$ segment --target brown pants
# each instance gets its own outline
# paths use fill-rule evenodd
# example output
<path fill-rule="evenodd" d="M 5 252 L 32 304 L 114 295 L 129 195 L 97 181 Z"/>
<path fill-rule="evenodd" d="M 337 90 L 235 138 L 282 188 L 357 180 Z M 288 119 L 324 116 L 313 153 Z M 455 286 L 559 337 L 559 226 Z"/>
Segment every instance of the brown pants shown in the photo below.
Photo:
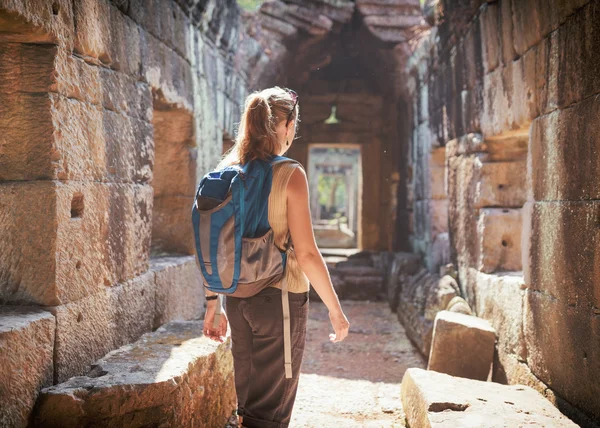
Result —
<path fill-rule="evenodd" d="M 243 417 L 243 426 L 250 428 L 287 428 L 289 423 L 296 395 L 306 336 L 306 325 L 308 314 L 308 293 L 289 293 L 292 351 L 292 379 L 285 379 L 284 358 L 283 318 L 281 290 L 270 287 L 249 298 L 237 298 L 227 297 L 226 302 L 226 312 L 230 323 L 236 388 L 238 403 L 238 414 Z"/>

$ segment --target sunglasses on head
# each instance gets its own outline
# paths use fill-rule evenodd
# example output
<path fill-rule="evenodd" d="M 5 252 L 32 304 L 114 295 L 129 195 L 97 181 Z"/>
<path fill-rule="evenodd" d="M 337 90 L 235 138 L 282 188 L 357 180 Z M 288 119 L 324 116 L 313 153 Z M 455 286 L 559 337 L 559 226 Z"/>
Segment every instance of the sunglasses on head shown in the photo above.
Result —
<path fill-rule="evenodd" d="M 298 102 L 298 94 L 294 91 L 290 89 L 286 88 L 285 90 L 290 94 L 294 103 L 292 108 L 289 114 L 288 115 L 286 123 L 286 127 L 290 122 Z"/>

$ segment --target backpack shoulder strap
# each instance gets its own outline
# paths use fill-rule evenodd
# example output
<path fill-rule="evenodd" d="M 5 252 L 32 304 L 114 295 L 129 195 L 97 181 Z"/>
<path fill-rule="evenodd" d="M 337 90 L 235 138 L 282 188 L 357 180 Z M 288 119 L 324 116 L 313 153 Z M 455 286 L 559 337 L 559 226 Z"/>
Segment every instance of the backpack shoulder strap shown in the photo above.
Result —
<path fill-rule="evenodd" d="M 271 166 L 272 166 L 283 163 L 295 163 L 299 165 L 301 164 L 297 161 L 293 159 L 281 156 L 274 156 L 270 162 Z"/>

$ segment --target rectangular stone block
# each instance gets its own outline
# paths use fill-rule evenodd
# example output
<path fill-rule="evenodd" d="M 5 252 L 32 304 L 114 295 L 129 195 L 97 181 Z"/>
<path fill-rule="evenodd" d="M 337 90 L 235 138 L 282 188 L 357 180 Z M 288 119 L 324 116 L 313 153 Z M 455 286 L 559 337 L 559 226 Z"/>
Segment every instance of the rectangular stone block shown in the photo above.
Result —
<path fill-rule="evenodd" d="M 508 63 L 505 67 L 500 67 L 484 76 L 483 83 L 483 109 L 481 117 L 481 132 L 488 137 L 492 137 L 500 135 L 520 134 L 527 130 L 532 120 L 537 116 L 536 85 L 537 72 L 535 52 L 531 52 L 513 62 Z"/>
<path fill-rule="evenodd" d="M 199 319 L 203 317 L 205 300 L 201 274 L 197 266 L 196 255 L 185 257 L 164 257 L 151 259 L 151 269 L 155 276 L 156 292 L 155 308 L 153 328 L 157 328 L 170 321 Z"/>
<path fill-rule="evenodd" d="M 525 282 L 529 290 L 526 297 L 525 332 L 528 354 L 528 362 L 534 374 L 563 398 L 596 419 L 600 418 L 600 409 L 597 398 L 600 392 L 597 383 L 588 381 L 600 377 L 600 343 L 597 339 L 600 335 L 600 285 L 598 273 L 598 249 L 600 245 L 600 201 L 589 202 L 565 201 L 527 203 L 525 212 L 527 229 L 522 241 L 527 243 L 523 259 Z"/>
<path fill-rule="evenodd" d="M 524 328 L 528 354 L 527 362 L 533 373 L 559 396 L 583 411 L 594 420 L 600 420 L 600 403 L 597 399 L 600 393 L 600 383 L 591 380 L 600 378 L 600 341 L 600 310 L 583 297 L 578 297 L 573 288 L 563 287 L 567 296 L 560 295 L 556 296 L 540 291 L 531 290 L 527 292 L 525 306 L 525 323 Z M 554 280 L 559 282 L 560 278 Z"/>
<path fill-rule="evenodd" d="M 75 43 L 74 50 L 91 61 L 97 62 L 116 70 L 119 70 L 131 76 L 139 76 L 141 61 L 141 45 L 138 27 L 133 20 L 124 14 L 107 0 L 84 0 L 73 5 L 75 28 Z"/>
<path fill-rule="evenodd" d="M 483 42 L 483 47 L 482 51 L 483 55 L 483 62 L 487 73 L 496 69 L 500 63 L 502 46 L 501 43 L 501 39 L 502 33 L 499 18 L 499 13 L 500 13 L 498 4 L 492 3 L 488 3 L 482 8 L 479 22 L 480 24 Z"/>
<path fill-rule="evenodd" d="M 94 58 L 106 64 L 110 64 L 110 49 L 111 39 L 110 10 L 111 6 L 108 0 L 83 0 L 74 3 L 73 8 L 75 29 L 74 51 L 86 57 Z"/>
<path fill-rule="evenodd" d="M 504 162 L 482 163 L 479 172 L 479 191 L 475 205 L 477 208 L 490 207 L 511 207 L 518 208 L 522 207 L 526 200 L 526 190 L 527 166 L 525 161 L 519 162 Z"/>
<path fill-rule="evenodd" d="M 522 362 L 526 361 L 527 352 L 523 329 L 523 317 L 525 290 L 524 278 L 519 275 L 491 275 L 476 271 L 471 268 L 471 274 L 474 279 L 472 291 L 476 297 L 474 311 L 480 317 L 487 320 L 497 332 L 497 349 L 499 353 L 509 354 Z"/>
<path fill-rule="evenodd" d="M 137 78 L 129 76 L 121 72 L 117 72 L 103 67 L 94 67 L 99 69 L 99 78 L 102 96 L 101 101 L 104 108 L 147 122 L 151 122 L 153 115 L 153 104 L 151 88 L 144 82 L 139 81 Z"/>
<path fill-rule="evenodd" d="M 0 180 L 34 180 L 45 179 L 144 182 L 149 181 L 152 175 L 153 150 L 152 129 L 148 122 L 115 113 L 97 106 L 56 94 L 39 94 L 13 93 L 6 96 L 6 101 L 0 105 L 0 131 L 4 136 L 1 148 L 3 154 L 0 158 Z"/>
<path fill-rule="evenodd" d="M 236 405 L 233 375 L 233 363 L 229 342 L 221 344 L 214 342 L 202 335 L 202 322 L 180 322 L 171 323 L 151 333 L 146 334 L 137 342 L 114 351 L 97 361 L 90 375 L 71 379 L 63 383 L 43 390 L 35 416 L 35 426 L 70 427 L 79 427 L 95 423 L 105 426 L 162 426 L 217 427 L 224 426 Z"/>
<path fill-rule="evenodd" d="M 587 302 L 593 307 L 600 308 L 600 277 L 597 273 L 597 256 L 600 245 L 600 201 L 586 202 L 565 201 L 563 202 L 543 202 L 527 203 L 524 212 L 523 259 L 524 276 L 527 287 L 578 305 Z"/>
<path fill-rule="evenodd" d="M 57 305 L 82 298 L 112 284 L 132 278 L 147 270 L 151 227 L 152 191 L 151 186 L 101 183 L 41 181 L 42 182 L 6 183 L 0 185 L 0 228 L 3 238 L 0 242 L 0 302 L 31 303 L 43 305 Z"/>
<path fill-rule="evenodd" d="M 0 26 L 2 30 L 2 40 L 11 42 L 48 44 L 48 43 L 72 45 L 74 29 L 73 23 L 72 2 L 68 0 L 44 1 L 9 1 L 2 1 L 2 14 L 0 14 Z"/>
<path fill-rule="evenodd" d="M 55 329 L 55 318 L 49 313 L 38 308 L 28 307 L 20 307 L 0 306 L 0 368 L 0 403 L 0 426 L 11 427 L 24 427 L 28 426 L 29 419 L 40 390 L 44 387 L 52 385 L 53 375 L 53 356 Z"/>
<path fill-rule="evenodd" d="M 501 271 L 522 271 L 521 232 L 523 223 L 521 209 L 513 209 L 486 208 L 480 210 L 478 225 L 480 240 L 479 256 L 480 262 L 479 267 L 482 272 L 489 273 Z"/>
<path fill-rule="evenodd" d="M 85 375 L 90 369 L 90 364 L 110 351 L 136 340 L 144 333 L 152 330 L 155 304 L 155 292 L 154 273 L 149 272 L 112 288 L 106 287 L 80 300 L 64 305 L 50 308 L 56 317 L 56 341 L 54 353 L 54 382 L 62 382 L 73 376 Z"/>
<path fill-rule="evenodd" d="M 595 123 L 600 115 L 600 97 L 591 97 L 569 108 L 556 111 L 535 120 L 532 125 L 530 151 L 530 167 L 529 174 L 535 200 L 573 200 L 600 199 L 600 130 L 589 123 Z"/>
<path fill-rule="evenodd" d="M 46 179 L 54 177 L 54 170 L 53 161 L 58 160 L 56 154 L 52 152 L 54 127 L 52 121 L 51 109 L 52 103 L 51 97 L 46 94 L 33 95 L 19 92 L 3 95 L 0 105 L 0 133 L 3 137 L 0 143 L 0 180 L 19 180 Z"/>
<path fill-rule="evenodd" d="M 448 311 L 439 311 L 435 317 L 431 349 L 429 356 L 428 370 L 431 370 L 456 376 L 484 381 L 488 379 L 493 360 L 496 337 L 496 332 L 486 320 L 474 316 Z"/>
<path fill-rule="evenodd" d="M 150 84 L 153 88 L 160 89 L 162 93 L 169 103 L 177 104 L 186 109 L 192 111 L 194 105 L 193 94 L 196 93 L 192 77 L 192 70 L 189 63 L 184 60 L 180 55 L 154 36 L 146 31 L 140 28 L 141 63 L 140 66 L 141 78 Z M 209 104 L 214 109 L 214 104 Z M 211 81 L 215 84 L 216 80 Z"/>
<path fill-rule="evenodd" d="M 53 74 L 54 59 L 57 53 L 57 46 L 49 44 L 44 45 L 17 43 L 2 43 L 0 46 L 0 91 L 4 100 L 5 94 L 17 92 L 39 93 L 48 92 L 55 81 Z"/>
<path fill-rule="evenodd" d="M 456 428 L 479 427 L 515 427 L 528 425 L 544 427 L 578 427 L 539 393 L 525 385 L 505 385 L 450 376 L 446 374 L 414 368 L 406 370 L 402 383 L 401 398 L 407 421 L 410 427 L 434 428 L 451 427 Z"/>
<path fill-rule="evenodd" d="M 588 71 L 600 69 L 600 57 L 596 54 L 600 48 L 600 36 L 598 31 L 600 27 L 600 4 L 596 1 L 590 1 L 587 5 L 578 9 L 557 31 L 557 48 L 558 56 L 557 60 L 556 73 L 558 96 L 558 107 L 564 108 L 593 95 L 600 93 L 600 75 Z M 574 9 L 580 5 L 574 5 Z"/>

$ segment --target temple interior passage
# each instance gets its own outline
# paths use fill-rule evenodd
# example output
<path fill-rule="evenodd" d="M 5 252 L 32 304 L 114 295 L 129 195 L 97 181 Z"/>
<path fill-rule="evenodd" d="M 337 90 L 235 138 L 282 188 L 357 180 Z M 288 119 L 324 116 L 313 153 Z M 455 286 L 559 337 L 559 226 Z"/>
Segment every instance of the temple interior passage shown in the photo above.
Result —
<path fill-rule="evenodd" d="M 398 427 L 600 426 L 600 126 L 600 0 L 0 0 L 0 427 L 236 427 L 236 405 L 230 337 L 222 345 L 202 336 L 206 304 L 192 231 L 191 209 L 199 182 L 233 146 L 247 95 L 277 85 L 298 93 L 298 134 L 286 155 L 302 163 L 308 177 L 313 230 L 336 291 L 351 321 L 349 338 L 340 344 L 330 344 L 328 311 L 312 288 L 306 353 L 291 427 Z"/>

